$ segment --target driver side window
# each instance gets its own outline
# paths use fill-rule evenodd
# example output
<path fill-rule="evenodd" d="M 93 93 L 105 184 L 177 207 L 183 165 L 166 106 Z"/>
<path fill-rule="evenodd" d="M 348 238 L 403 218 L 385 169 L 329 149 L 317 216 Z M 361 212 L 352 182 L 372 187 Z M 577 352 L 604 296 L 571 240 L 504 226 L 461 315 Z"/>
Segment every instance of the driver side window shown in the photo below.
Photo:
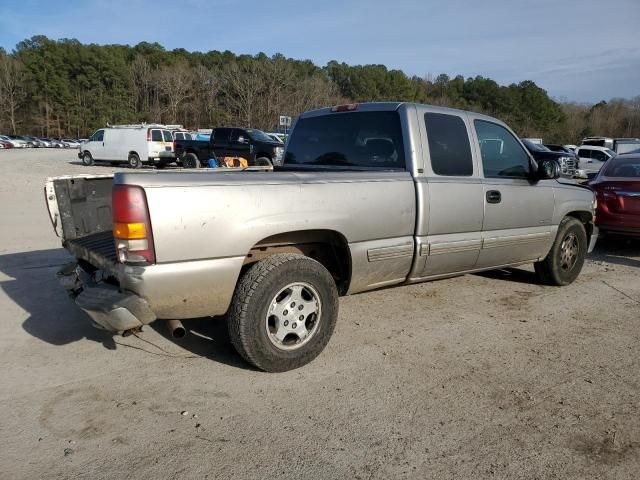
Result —
<path fill-rule="evenodd" d="M 530 171 L 530 163 L 529 156 L 520 144 L 510 132 L 502 126 L 491 122 L 479 120 L 475 120 L 474 124 L 480 146 L 484 174 L 485 178 L 528 178 Z"/>
<path fill-rule="evenodd" d="M 99 130 L 95 132 L 90 139 L 90 141 L 102 142 L 104 137 L 104 130 Z"/>
<path fill-rule="evenodd" d="M 234 143 L 244 143 L 247 139 L 248 141 L 248 137 L 246 134 L 243 130 L 234 129 L 231 134 L 231 142 Z"/>

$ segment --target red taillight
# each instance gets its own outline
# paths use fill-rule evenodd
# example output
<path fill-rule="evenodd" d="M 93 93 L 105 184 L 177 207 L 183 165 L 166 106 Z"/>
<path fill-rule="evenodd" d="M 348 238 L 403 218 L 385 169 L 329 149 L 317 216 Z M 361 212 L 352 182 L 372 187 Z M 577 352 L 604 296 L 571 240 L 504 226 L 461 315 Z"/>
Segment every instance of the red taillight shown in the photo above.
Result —
<path fill-rule="evenodd" d="M 332 113 L 333 112 L 338 112 L 353 111 L 357 109 L 359 104 L 355 103 L 350 103 L 352 104 L 347 104 L 335 106 L 331 108 Z"/>
<path fill-rule="evenodd" d="M 133 264 L 150 264 L 155 263 L 155 256 L 153 238 L 150 219 L 145 192 L 141 187 L 128 185 L 114 185 L 112 195 L 112 212 L 113 232 L 118 260 L 122 263 Z"/>
<path fill-rule="evenodd" d="M 148 142 L 151 141 L 152 138 L 151 131 L 149 128 L 147 131 L 147 140 Z"/>
<path fill-rule="evenodd" d="M 174 154 L 176 151 L 176 141 L 174 138 L 172 147 Z"/>

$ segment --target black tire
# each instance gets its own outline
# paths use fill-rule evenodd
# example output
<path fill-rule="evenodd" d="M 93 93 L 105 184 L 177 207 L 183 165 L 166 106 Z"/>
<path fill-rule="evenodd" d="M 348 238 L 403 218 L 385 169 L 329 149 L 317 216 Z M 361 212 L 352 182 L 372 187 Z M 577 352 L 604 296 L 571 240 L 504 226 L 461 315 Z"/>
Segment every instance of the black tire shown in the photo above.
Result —
<path fill-rule="evenodd" d="M 296 254 L 276 254 L 252 265 L 241 277 L 237 285 L 228 314 L 228 328 L 231 341 L 238 352 L 247 362 L 264 371 L 271 372 L 282 372 L 301 367 L 316 358 L 326 346 L 334 330 L 338 313 L 338 294 L 335 282 L 327 269 L 320 263 L 310 258 Z M 270 322 L 272 317 L 267 315 L 273 302 L 277 302 L 277 295 L 297 282 L 311 286 L 317 296 L 319 308 L 319 316 L 313 318 L 311 329 L 313 333 L 300 346 L 286 347 L 278 347 L 272 338 Z M 292 318 L 290 326 L 294 329 L 298 311 L 291 311 Z M 308 322 L 313 314 L 303 321 Z M 287 309 L 282 314 L 287 315 Z"/>
<path fill-rule="evenodd" d="M 259 157 L 254 160 L 254 165 L 257 166 L 272 166 L 272 164 L 271 160 L 267 157 Z"/>
<path fill-rule="evenodd" d="M 87 166 L 91 166 L 94 165 L 94 160 L 89 152 L 84 152 L 83 156 L 82 157 L 82 161 L 83 165 Z"/>
<path fill-rule="evenodd" d="M 560 223 L 555 240 L 550 251 L 545 259 L 534 264 L 535 271 L 540 281 L 548 285 L 563 286 L 572 283 L 578 276 L 583 266 L 588 246 L 586 233 L 584 225 L 577 219 L 572 217 L 565 217 Z"/>
<path fill-rule="evenodd" d="M 184 168 L 200 168 L 201 164 L 200 161 L 197 156 L 193 153 L 188 153 L 183 157 L 182 162 L 183 169 Z"/>
<path fill-rule="evenodd" d="M 128 165 L 129 167 L 134 169 L 138 169 L 142 167 L 142 163 L 139 156 L 135 153 L 131 153 L 128 158 Z"/>

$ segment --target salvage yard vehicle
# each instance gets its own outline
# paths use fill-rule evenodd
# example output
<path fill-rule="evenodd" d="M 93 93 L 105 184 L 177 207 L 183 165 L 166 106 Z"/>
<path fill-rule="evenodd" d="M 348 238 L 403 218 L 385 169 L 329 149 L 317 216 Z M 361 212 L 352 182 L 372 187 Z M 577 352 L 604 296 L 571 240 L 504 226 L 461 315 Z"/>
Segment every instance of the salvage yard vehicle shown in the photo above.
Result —
<path fill-rule="evenodd" d="M 597 146 L 581 145 L 576 151 L 580 165 L 578 174 L 582 177 L 591 179 L 595 177 L 607 160 L 616 156 L 616 153 L 608 148 Z"/>
<path fill-rule="evenodd" d="M 633 155 L 629 154 L 615 157 L 605 165 L 590 185 L 596 193 L 598 201 L 596 223 L 602 232 L 626 235 L 640 236 L 640 154 Z"/>
<path fill-rule="evenodd" d="M 196 140 L 175 140 L 174 147 L 177 161 L 187 168 L 198 168 L 202 165 L 207 165 L 209 159 L 218 159 L 219 163 L 224 163 L 224 159 L 229 158 L 242 159 L 240 163 L 252 166 L 262 166 L 281 165 L 284 148 L 282 142 L 275 140 L 260 130 L 254 129 L 230 128 L 214 128 L 208 141 Z"/>
<path fill-rule="evenodd" d="M 172 132 L 161 125 L 142 125 L 125 125 L 109 127 L 97 130 L 87 141 L 80 144 L 78 155 L 84 165 L 91 166 L 96 160 L 112 162 L 128 163 L 129 167 L 134 169 L 141 168 L 144 162 L 161 169 L 174 160 Z"/>
<path fill-rule="evenodd" d="M 45 193 L 51 221 L 65 248 L 78 259 L 60 270 L 57 276 L 79 305 L 100 327 L 116 332 L 129 332 L 159 319 L 171 320 L 226 315 L 231 342 L 244 359 L 260 369 L 271 372 L 295 369 L 313 360 L 328 343 L 338 316 L 338 296 L 532 262 L 541 281 L 553 285 L 566 285 L 576 280 L 588 251 L 594 248 L 598 231 L 594 224 L 595 199 L 592 190 L 561 179 L 556 160 L 535 161 L 507 125 L 491 117 L 453 109 L 406 103 L 347 104 L 303 113 L 298 119 L 289 139 L 283 166 L 267 171 L 217 169 L 167 172 L 121 172 L 111 176 L 70 176 L 47 179 Z"/>
<path fill-rule="evenodd" d="M 576 174 L 579 162 L 576 154 L 563 151 L 553 151 L 549 148 L 541 143 L 536 143 L 532 142 L 528 139 L 521 139 L 526 148 L 535 160 L 538 161 L 545 159 L 554 159 L 559 163 L 562 177 L 573 178 Z"/>

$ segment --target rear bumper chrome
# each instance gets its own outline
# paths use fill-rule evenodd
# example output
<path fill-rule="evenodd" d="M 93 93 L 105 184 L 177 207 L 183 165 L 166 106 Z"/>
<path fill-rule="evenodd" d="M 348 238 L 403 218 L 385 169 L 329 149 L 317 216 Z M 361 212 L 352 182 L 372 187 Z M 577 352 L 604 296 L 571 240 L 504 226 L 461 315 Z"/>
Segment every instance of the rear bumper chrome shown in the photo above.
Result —
<path fill-rule="evenodd" d="M 133 293 L 120 291 L 117 287 L 103 283 L 95 283 L 74 264 L 69 264 L 61 269 L 57 275 L 60 282 L 75 300 L 76 304 L 90 317 L 98 328 L 114 332 L 121 332 L 146 325 L 154 321 L 156 317 L 149 305 L 144 299 Z"/>

